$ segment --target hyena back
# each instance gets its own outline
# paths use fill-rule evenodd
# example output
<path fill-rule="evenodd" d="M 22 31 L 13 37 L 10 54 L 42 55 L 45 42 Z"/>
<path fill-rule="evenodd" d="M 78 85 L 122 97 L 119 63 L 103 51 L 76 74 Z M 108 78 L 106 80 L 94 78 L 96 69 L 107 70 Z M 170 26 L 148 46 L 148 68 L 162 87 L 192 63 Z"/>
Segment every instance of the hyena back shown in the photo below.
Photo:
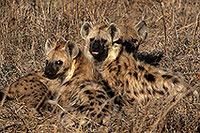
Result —
<path fill-rule="evenodd" d="M 30 73 L 27 75 L 22 77 L 13 83 L 11 85 L 4 89 L 4 96 L 1 103 L 2 106 L 7 96 L 10 99 L 16 99 L 20 102 L 21 102 L 25 103 L 27 107 L 31 108 L 35 108 L 38 112 L 44 111 L 45 105 L 46 107 L 46 102 L 51 96 L 51 92 L 48 90 L 46 82 L 47 84 L 49 81 L 48 79 L 43 76 L 43 72 L 32 72 L 34 73 Z"/>
<path fill-rule="evenodd" d="M 103 78 L 106 80 L 111 88 L 118 93 L 131 104 L 135 101 L 142 103 L 148 101 L 153 98 L 158 97 L 165 96 L 163 95 L 169 96 L 173 96 L 180 93 L 184 91 L 189 86 L 185 82 L 182 76 L 174 72 L 166 71 L 162 69 L 143 63 L 145 62 L 136 61 L 131 54 L 126 51 L 124 45 L 124 41 L 120 41 L 123 35 L 120 31 L 121 31 L 116 24 L 112 24 L 109 26 L 93 26 L 87 22 L 82 26 L 81 33 L 82 37 L 85 41 L 85 53 L 90 61 L 96 66 L 97 70 L 101 73 Z"/>
<path fill-rule="evenodd" d="M 47 62 L 45 70 L 45 75 L 51 79 L 55 78 L 62 79 L 62 83 L 55 92 L 55 97 L 54 101 L 61 106 L 66 110 L 81 119 L 88 118 L 94 121 L 99 124 L 105 124 L 109 120 L 112 109 L 109 103 L 110 101 L 110 97 L 106 91 L 107 89 L 101 81 L 99 74 L 93 66 L 75 44 L 71 42 L 67 42 L 69 43 L 58 45 L 47 45 L 45 49 L 47 56 Z M 63 122 L 68 124 L 71 123 L 69 119 L 65 113 L 63 113 L 61 119 Z"/>

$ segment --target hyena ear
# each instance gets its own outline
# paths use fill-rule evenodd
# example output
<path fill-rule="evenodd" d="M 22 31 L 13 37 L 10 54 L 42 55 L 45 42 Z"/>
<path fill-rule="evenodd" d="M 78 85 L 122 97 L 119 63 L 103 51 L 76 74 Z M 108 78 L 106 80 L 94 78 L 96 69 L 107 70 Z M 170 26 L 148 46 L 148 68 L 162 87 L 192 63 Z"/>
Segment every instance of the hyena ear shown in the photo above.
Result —
<path fill-rule="evenodd" d="M 68 55 L 70 57 L 73 59 L 74 59 L 78 56 L 80 49 L 79 48 L 74 42 L 68 41 L 65 48 Z"/>
<path fill-rule="evenodd" d="M 147 25 L 145 21 L 142 21 L 139 23 L 138 24 L 136 27 L 137 32 L 139 36 L 141 39 L 140 41 L 144 41 L 147 37 L 148 35 L 148 29 Z"/>
<path fill-rule="evenodd" d="M 86 38 L 89 34 L 92 28 L 92 27 L 91 23 L 87 22 L 85 22 L 82 26 L 80 32 L 82 38 L 85 39 L 86 39 Z"/>
<path fill-rule="evenodd" d="M 112 23 L 111 23 L 107 30 L 111 36 L 113 42 L 118 40 L 120 37 L 120 30 L 117 26 L 116 24 Z"/>
<path fill-rule="evenodd" d="M 48 38 L 45 44 L 45 54 L 48 55 L 51 50 L 55 47 L 55 44 L 49 41 L 49 40 Z"/>

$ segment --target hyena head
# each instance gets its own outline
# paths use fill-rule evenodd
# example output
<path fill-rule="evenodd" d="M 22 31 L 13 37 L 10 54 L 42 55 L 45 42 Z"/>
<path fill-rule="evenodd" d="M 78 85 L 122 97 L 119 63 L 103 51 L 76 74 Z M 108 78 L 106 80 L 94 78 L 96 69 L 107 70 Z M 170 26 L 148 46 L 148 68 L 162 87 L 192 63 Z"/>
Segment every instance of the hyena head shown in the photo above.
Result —
<path fill-rule="evenodd" d="M 133 53 L 137 52 L 138 48 L 139 48 L 140 44 L 142 44 L 147 37 L 148 35 L 148 29 L 147 25 L 145 21 L 142 21 L 140 22 L 134 27 L 129 24 L 125 25 L 119 25 L 121 36 L 119 44 L 120 42 L 124 47 L 125 50 L 129 53 L 133 52 Z"/>
<path fill-rule="evenodd" d="M 129 52 L 135 52 L 138 48 L 141 43 L 146 39 L 148 33 L 148 29 L 146 24 L 143 20 L 134 28 L 128 25 L 121 25 L 117 26 L 117 25 L 113 23 L 109 26 L 102 24 L 94 26 L 91 23 L 87 22 L 84 23 L 81 29 L 81 35 L 82 37 L 85 41 L 85 54 L 89 59 L 90 60 L 97 62 L 102 62 L 106 60 L 106 59 L 113 60 L 118 56 L 122 47 L 123 46 L 126 51 Z"/>
<path fill-rule="evenodd" d="M 101 62 L 105 60 L 108 56 L 110 51 L 109 51 L 112 46 L 113 46 L 113 42 L 117 41 L 120 37 L 120 29 L 114 24 L 113 23 L 109 26 L 101 24 L 99 25 L 93 26 L 91 23 L 87 22 L 85 23 L 84 23 L 81 29 L 81 35 L 82 37 L 85 41 L 86 42 L 84 51 L 86 56 L 91 60 L 93 60 L 93 59 L 99 62 Z"/>
<path fill-rule="evenodd" d="M 63 75 L 70 69 L 73 64 L 73 62 L 78 55 L 79 54 L 79 50 L 78 46 L 77 46 L 72 42 L 68 41 L 67 43 L 59 44 L 61 45 L 56 44 L 52 44 L 47 42 L 45 45 L 46 63 L 45 72 L 44 72 L 46 77 L 50 79 L 54 79 Z"/>

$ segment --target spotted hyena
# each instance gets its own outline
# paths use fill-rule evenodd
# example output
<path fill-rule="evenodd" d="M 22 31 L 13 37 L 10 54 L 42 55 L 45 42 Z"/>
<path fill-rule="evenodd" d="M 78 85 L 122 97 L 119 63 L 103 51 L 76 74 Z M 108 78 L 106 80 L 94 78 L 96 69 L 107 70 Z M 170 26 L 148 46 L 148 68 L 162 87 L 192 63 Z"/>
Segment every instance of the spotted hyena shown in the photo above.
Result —
<path fill-rule="evenodd" d="M 26 104 L 28 108 L 34 108 L 38 111 L 40 112 L 46 110 L 50 111 L 52 110 L 48 110 L 51 108 L 48 103 L 49 100 L 54 98 L 55 97 L 51 94 L 54 94 L 61 85 L 63 81 L 64 80 L 59 77 L 58 78 L 52 77 L 51 78 L 49 74 L 48 77 L 45 76 L 46 72 L 34 72 L 27 74 L 28 75 L 22 77 L 4 89 L 4 95 L 1 102 L 1 105 L 3 105 L 6 99 L 6 98 L 11 99 L 17 99 L 18 102 L 22 102 Z M 48 47 L 45 47 L 45 49 L 48 49 Z M 48 59 L 48 57 L 46 54 L 46 58 Z M 61 72 L 64 73 L 64 72 L 65 71 Z"/>
<path fill-rule="evenodd" d="M 91 26 L 93 25 L 87 22 L 81 27 L 81 33 L 82 37 L 85 41 L 85 53 L 90 61 L 95 65 L 97 69 L 102 75 L 102 76 L 113 90 L 118 92 L 127 101 L 131 104 L 135 101 L 138 101 L 139 103 L 143 103 L 153 98 L 158 97 L 165 96 L 163 95 L 170 96 L 175 95 L 183 91 L 188 87 L 184 81 L 183 77 L 179 74 L 171 71 L 167 71 L 150 65 L 143 62 L 137 61 L 133 57 L 130 53 L 125 50 L 126 46 L 124 46 L 124 41 L 120 41 L 124 33 L 121 33 L 122 30 L 117 25 L 112 23 L 108 26 L 104 25 Z M 140 35 L 146 35 L 145 34 Z"/>
<path fill-rule="evenodd" d="M 148 30 L 147 25 L 145 21 L 142 21 L 139 23 L 134 27 L 130 24 L 122 24 L 118 25 L 118 26 L 120 30 L 120 38 L 119 38 L 117 43 L 119 43 L 123 45 L 125 51 L 129 53 L 133 53 L 133 54 L 137 52 L 139 47 L 144 41 L 147 37 L 148 33 Z"/>
<path fill-rule="evenodd" d="M 99 124 L 104 124 L 110 119 L 110 115 L 112 112 L 112 107 L 110 103 L 113 96 L 110 96 L 109 87 L 105 86 L 101 79 L 100 75 L 93 66 L 84 55 L 78 47 L 77 45 L 71 42 L 67 42 L 69 43 L 64 43 L 60 45 L 52 45 L 50 44 L 46 46 L 47 62 L 46 67 L 44 72 L 46 77 L 51 79 L 55 79 L 57 78 L 63 81 L 55 92 L 54 96 L 55 94 L 56 98 L 49 102 L 54 103 L 60 106 L 73 115 L 81 119 L 88 118 L 95 122 Z M 68 118 L 69 114 L 64 112 L 61 116 L 61 122 L 70 124 L 69 123 L 70 118 Z"/>

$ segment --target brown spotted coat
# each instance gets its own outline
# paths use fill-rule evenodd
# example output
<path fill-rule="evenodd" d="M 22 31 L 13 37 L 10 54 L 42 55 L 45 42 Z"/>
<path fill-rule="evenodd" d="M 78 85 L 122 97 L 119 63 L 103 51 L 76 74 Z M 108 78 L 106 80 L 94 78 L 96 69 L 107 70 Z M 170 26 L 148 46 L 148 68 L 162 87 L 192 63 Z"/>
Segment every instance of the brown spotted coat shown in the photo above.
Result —
<path fill-rule="evenodd" d="M 101 25 L 93 26 L 87 22 L 81 27 L 81 34 L 85 42 L 85 54 L 87 57 L 94 65 L 101 74 L 104 79 L 114 91 L 118 93 L 129 103 L 133 104 L 134 101 L 138 101 L 140 103 L 145 103 L 153 98 L 166 96 L 167 97 L 174 96 L 180 93 L 189 88 L 184 79 L 180 74 L 171 71 L 167 71 L 144 63 L 145 62 L 136 61 L 132 54 L 126 50 L 126 46 L 124 44 L 124 40 L 121 41 L 122 35 L 120 28 L 116 24 L 112 24 L 106 27 Z"/>
<path fill-rule="evenodd" d="M 5 88 L 4 93 L 4 97 L 1 104 L 3 105 L 4 102 L 6 98 L 7 97 L 11 99 L 17 99 L 17 101 L 25 103 L 29 108 L 34 108 L 39 112 L 43 110 L 47 102 L 47 100 L 49 100 L 51 96 L 51 92 L 49 91 L 46 83 L 50 84 L 51 81 L 43 76 L 43 72 L 32 72 L 34 73 L 30 73 L 27 75 L 22 77 L 10 85 L 9 87 Z"/>

